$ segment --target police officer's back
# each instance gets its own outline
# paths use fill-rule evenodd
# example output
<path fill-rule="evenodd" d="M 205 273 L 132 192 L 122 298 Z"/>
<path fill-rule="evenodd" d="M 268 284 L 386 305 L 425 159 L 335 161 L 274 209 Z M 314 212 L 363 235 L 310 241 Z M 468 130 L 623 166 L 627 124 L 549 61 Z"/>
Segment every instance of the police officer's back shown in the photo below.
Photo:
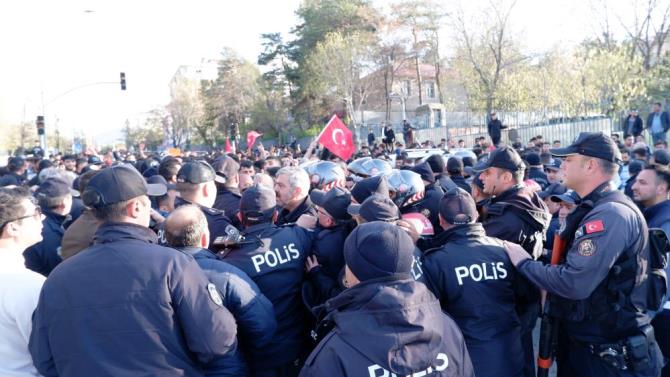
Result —
<path fill-rule="evenodd" d="M 103 170 L 91 179 L 83 195 L 85 202 L 103 222 L 96 235 L 96 244 L 57 266 L 45 282 L 33 320 L 30 349 L 36 368 L 44 376 L 117 376 L 122 375 L 201 376 L 208 365 L 235 347 L 236 329 L 234 319 L 193 258 L 175 250 L 155 245 L 157 236 L 149 229 L 150 203 L 146 195 L 157 188 L 147 185 L 141 175 L 130 166 L 121 165 Z"/>
<path fill-rule="evenodd" d="M 414 281 L 409 275 L 412 266 L 414 246 L 410 237 L 400 228 L 394 224 L 382 222 L 373 222 L 359 225 L 347 239 L 345 244 L 346 280 L 349 288 L 326 303 L 327 315 L 323 321 L 332 321 L 334 328 L 319 344 L 309 357 L 300 376 L 387 376 L 392 375 L 473 376 L 474 372 L 461 333 L 455 323 L 441 311 L 439 304 L 424 284 Z"/>
<path fill-rule="evenodd" d="M 257 285 L 241 270 L 218 258 L 216 254 L 206 248 L 209 244 L 209 235 L 205 216 L 197 206 L 191 205 L 184 205 L 172 212 L 165 222 L 165 234 L 169 245 L 193 257 L 219 291 L 225 307 L 231 311 L 238 325 L 238 334 L 239 348 L 219 360 L 223 369 L 219 375 L 236 377 L 248 375 L 248 369 L 243 354 L 252 354 L 263 347 L 272 339 L 277 325 L 272 304 L 260 291 Z"/>
<path fill-rule="evenodd" d="M 301 298 L 301 287 L 304 275 L 304 266 L 305 260 L 312 247 L 312 235 L 306 230 L 295 225 L 279 227 L 274 225 L 277 215 L 275 194 L 273 190 L 262 185 L 255 185 L 245 191 L 242 196 L 239 215 L 241 222 L 245 227 L 244 239 L 237 247 L 233 246 L 225 255 L 224 260 L 245 272 L 258 286 L 263 294 L 271 301 L 274 306 L 278 327 L 274 337 L 264 348 L 251 355 L 250 367 L 254 376 L 287 376 L 296 375 L 306 352 L 305 346 L 306 330 L 305 310 Z"/>
<path fill-rule="evenodd" d="M 557 156 L 565 156 L 562 166 L 566 186 L 576 192 L 581 199 L 580 205 L 566 218 L 566 227 L 561 236 L 567 244 L 566 260 L 562 265 L 547 266 L 531 260 L 520 247 L 510 244 L 505 247 L 518 271 L 529 280 L 549 293 L 550 314 L 561 320 L 561 333 L 567 336 L 569 343 L 567 356 L 559 360 L 559 369 L 565 369 L 570 376 L 659 376 L 662 359 L 650 325 L 648 292 L 650 288 L 647 270 L 650 266 L 647 227 L 639 210 L 620 192 L 613 189 L 611 181 L 617 172 L 621 154 L 609 136 L 598 133 L 582 133 L 571 146 L 550 151 Z"/>
<path fill-rule="evenodd" d="M 475 202 L 465 190 L 458 188 L 447 193 L 440 202 L 440 220 L 445 230 L 435 238 L 443 246 L 425 251 L 423 262 L 423 269 L 427 277 L 428 285 L 438 298 L 442 307 L 456 322 L 463 333 L 477 375 L 486 376 L 518 376 L 522 374 L 523 360 L 520 332 L 520 323 L 515 310 L 515 271 L 504 250 L 502 241 L 487 237 L 481 224 L 475 222 L 478 216 Z"/>
<path fill-rule="evenodd" d="M 225 235 L 227 227 L 233 227 L 230 220 L 222 211 L 213 208 L 217 193 L 217 189 L 215 181 L 216 174 L 213 168 L 206 162 L 197 160 L 184 164 L 177 173 L 177 189 L 180 193 L 180 197 L 175 199 L 175 208 L 187 204 L 195 204 L 202 210 L 206 217 L 211 238 L 210 241 L 210 250 L 215 250 L 214 242 L 216 238 Z M 162 244 L 166 243 L 160 229 L 159 234 Z"/>

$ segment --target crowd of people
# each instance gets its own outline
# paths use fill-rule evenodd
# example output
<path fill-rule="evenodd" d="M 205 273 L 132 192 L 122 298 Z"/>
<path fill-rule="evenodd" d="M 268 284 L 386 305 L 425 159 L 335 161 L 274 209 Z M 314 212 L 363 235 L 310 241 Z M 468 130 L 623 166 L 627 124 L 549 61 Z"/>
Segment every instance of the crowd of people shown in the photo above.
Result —
<path fill-rule="evenodd" d="M 666 304 L 667 282 L 664 261 L 670 229 L 670 157 L 664 137 L 649 147 L 639 135 L 583 133 L 571 143 L 539 137 L 502 144 L 499 124 L 494 124 L 494 140 L 481 137 L 468 147 L 463 140 L 441 140 L 438 145 L 412 140 L 410 146 L 439 148 L 416 159 L 388 133 L 378 144 L 373 134 L 348 162 L 313 143 L 304 151 L 296 145 L 174 156 L 120 151 L 44 156 L 41 150 L 30 156 L 12 156 L 0 175 L 0 376 L 33 376 L 384 376 L 536 376 L 536 346 L 532 336 L 541 316 L 551 316 L 558 329 L 553 348 L 560 376 L 668 376 L 663 356 L 670 357 L 670 304 Z M 550 262 L 562 252 L 560 264 Z M 414 139 L 409 123 L 404 131 Z"/>

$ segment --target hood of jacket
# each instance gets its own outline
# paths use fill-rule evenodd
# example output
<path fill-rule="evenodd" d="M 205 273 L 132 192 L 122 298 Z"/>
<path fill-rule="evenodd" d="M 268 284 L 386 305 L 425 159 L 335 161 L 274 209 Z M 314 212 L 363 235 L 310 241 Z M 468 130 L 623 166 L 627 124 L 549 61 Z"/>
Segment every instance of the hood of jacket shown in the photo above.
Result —
<path fill-rule="evenodd" d="M 403 375 L 410 374 L 414 371 L 428 368 L 433 363 L 441 347 L 445 323 L 439 303 L 423 284 L 409 279 L 400 279 L 397 276 L 363 282 L 343 292 L 326 303 L 327 319 L 335 322 L 337 334 L 347 343 L 375 363 L 394 373 Z"/>

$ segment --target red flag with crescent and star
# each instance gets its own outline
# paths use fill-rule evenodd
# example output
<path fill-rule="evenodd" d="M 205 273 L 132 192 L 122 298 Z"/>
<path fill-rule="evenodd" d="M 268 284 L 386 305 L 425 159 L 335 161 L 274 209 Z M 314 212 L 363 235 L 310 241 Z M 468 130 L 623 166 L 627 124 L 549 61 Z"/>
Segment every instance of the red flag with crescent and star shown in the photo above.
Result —
<path fill-rule="evenodd" d="M 318 140 L 319 143 L 343 160 L 349 160 L 355 151 L 355 146 L 353 140 L 353 134 L 339 118 L 334 114 L 322 132 Z"/>
<path fill-rule="evenodd" d="M 263 135 L 263 134 L 252 130 L 247 133 L 247 146 L 248 150 L 250 150 L 257 139 L 259 137 Z"/>

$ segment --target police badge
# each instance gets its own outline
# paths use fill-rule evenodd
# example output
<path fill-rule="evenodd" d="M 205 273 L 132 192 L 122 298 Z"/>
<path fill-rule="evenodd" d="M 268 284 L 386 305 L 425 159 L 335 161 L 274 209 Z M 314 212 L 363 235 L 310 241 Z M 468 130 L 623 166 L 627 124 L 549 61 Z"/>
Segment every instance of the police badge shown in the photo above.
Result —
<path fill-rule="evenodd" d="M 215 304 L 221 307 L 223 307 L 223 301 L 215 285 L 211 283 L 207 284 L 207 289 L 210 297 Z"/>

